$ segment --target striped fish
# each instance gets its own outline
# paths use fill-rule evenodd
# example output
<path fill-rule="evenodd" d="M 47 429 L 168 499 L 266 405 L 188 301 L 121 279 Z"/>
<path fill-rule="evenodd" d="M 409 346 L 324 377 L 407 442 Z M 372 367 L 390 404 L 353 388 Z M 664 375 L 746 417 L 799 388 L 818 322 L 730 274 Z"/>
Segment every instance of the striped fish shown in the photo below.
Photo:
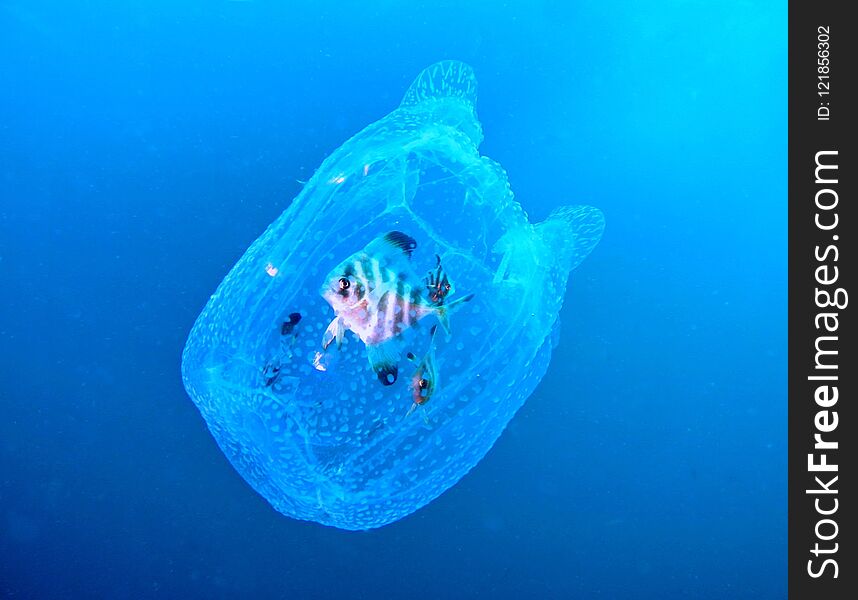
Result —
<path fill-rule="evenodd" d="M 323 335 L 322 344 L 325 351 L 335 342 L 340 346 L 346 330 L 350 330 L 366 345 L 369 362 L 381 382 L 386 386 L 396 382 L 398 371 L 400 334 L 429 315 L 434 315 L 449 334 L 449 312 L 458 305 L 471 299 L 472 294 L 444 305 L 449 279 L 441 267 L 439 257 L 437 266 L 424 281 L 416 276 L 411 260 L 412 254 L 417 245 L 414 239 L 402 232 L 392 231 L 372 241 L 363 249 L 342 262 L 329 273 L 321 290 L 321 294 L 334 310 L 335 316 Z M 444 282 L 444 294 L 438 294 L 438 284 Z"/>

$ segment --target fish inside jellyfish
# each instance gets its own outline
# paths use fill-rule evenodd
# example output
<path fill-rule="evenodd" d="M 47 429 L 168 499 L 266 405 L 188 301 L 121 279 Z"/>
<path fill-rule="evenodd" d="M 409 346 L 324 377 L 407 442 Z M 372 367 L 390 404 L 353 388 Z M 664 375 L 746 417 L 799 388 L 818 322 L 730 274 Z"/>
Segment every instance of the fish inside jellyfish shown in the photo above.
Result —
<path fill-rule="evenodd" d="M 456 61 L 444 61 L 426 68 L 409 87 L 400 106 L 344 143 L 326 159 L 281 216 L 251 245 L 210 298 L 189 335 L 182 361 L 183 382 L 223 452 L 248 483 L 282 514 L 345 529 L 369 529 L 393 522 L 421 508 L 460 480 L 489 450 L 548 369 L 568 276 L 598 243 L 605 225 L 600 210 L 587 206 L 560 206 L 544 221 L 533 224 L 513 196 L 504 169 L 478 151 L 483 132 L 476 115 L 476 80 L 471 67 Z"/>

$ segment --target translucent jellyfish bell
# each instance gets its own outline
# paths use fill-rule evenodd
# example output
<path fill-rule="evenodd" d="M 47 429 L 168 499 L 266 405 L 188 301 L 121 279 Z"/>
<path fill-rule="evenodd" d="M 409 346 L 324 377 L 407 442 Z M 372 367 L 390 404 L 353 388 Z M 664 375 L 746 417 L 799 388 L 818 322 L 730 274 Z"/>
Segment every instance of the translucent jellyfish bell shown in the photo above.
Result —
<path fill-rule="evenodd" d="M 544 222 L 532 225 L 511 192 L 504 169 L 477 151 L 483 135 L 475 111 L 477 84 L 470 66 L 446 60 L 423 70 L 396 110 L 351 138 L 327 158 L 291 205 L 252 245 L 224 279 L 193 326 L 184 351 L 182 369 L 185 386 L 226 456 L 249 484 L 285 515 L 346 529 L 366 529 L 388 524 L 419 509 L 453 485 L 485 455 L 549 367 L 552 334 L 570 273 L 600 240 L 605 223 L 600 210 L 585 206 L 560 207 Z M 360 339 L 352 322 L 340 341 L 323 348 L 326 332 L 337 313 L 319 291 L 339 265 L 391 231 L 402 232 L 417 244 L 405 258 L 382 252 L 381 265 L 403 260 L 398 283 L 390 283 L 383 301 L 380 286 L 366 292 L 369 314 L 374 306 L 428 306 L 426 315 L 396 333 L 398 378 L 383 385 L 367 358 L 375 349 Z M 429 333 L 440 323 L 439 297 L 414 291 L 439 282 L 429 277 L 441 263 L 454 291 L 446 302 L 472 295 L 448 314 L 450 332 Z M 414 394 L 432 359 L 431 398 L 417 406 Z M 407 289 L 411 304 L 389 300 Z"/>

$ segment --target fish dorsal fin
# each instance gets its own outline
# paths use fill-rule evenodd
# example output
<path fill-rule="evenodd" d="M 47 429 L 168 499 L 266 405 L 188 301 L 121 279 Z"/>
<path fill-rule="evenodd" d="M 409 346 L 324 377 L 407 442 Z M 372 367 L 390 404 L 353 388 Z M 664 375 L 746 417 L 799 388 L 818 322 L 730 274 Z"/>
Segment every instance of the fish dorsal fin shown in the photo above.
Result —
<path fill-rule="evenodd" d="M 454 60 L 444 60 L 429 66 L 422 71 L 407 90 L 400 106 L 414 106 L 428 99 L 449 98 L 447 97 L 459 98 L 475 108 L 477 97 L 477 81 L 472 68 L 467 64 Z"/>
<path fill-rule="evenodd" d="M 417 245 L 416 241 L 411 237 L 404 233 L 397 231 L 392 231 L 383 236 L 383 240 L 401 251 L 410 259 L 413 251 Z"/>

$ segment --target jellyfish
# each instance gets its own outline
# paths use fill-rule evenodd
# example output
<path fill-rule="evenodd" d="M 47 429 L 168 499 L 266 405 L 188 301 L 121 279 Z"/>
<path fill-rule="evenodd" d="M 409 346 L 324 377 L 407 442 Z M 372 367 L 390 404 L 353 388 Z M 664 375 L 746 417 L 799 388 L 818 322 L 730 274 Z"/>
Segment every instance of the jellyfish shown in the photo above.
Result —
<path fill-rule="evenodd" d="M 513 195 L 503 167 L 478 152 L 483 132 L 476 114 L 477 83 L 472 68 L 458 61 L 441 61 L 422 71 L 393 112 L 362 130 L 328 156 L 289 206 L 248 249 L 225 277 L 200 314 L 189 335 L 182 358 L 183 383 L 221 449 L 241 476 L 277 510 L 287 516 L 349 530 L 364 530 L 389 524 L 418 510 L 455 484 L 484 457 L 548 369 L 568 276 L 595 247 L 605 227 L 601 211 L 589 206 L 558 206 L 544 222 L 532 224 Z"/>

